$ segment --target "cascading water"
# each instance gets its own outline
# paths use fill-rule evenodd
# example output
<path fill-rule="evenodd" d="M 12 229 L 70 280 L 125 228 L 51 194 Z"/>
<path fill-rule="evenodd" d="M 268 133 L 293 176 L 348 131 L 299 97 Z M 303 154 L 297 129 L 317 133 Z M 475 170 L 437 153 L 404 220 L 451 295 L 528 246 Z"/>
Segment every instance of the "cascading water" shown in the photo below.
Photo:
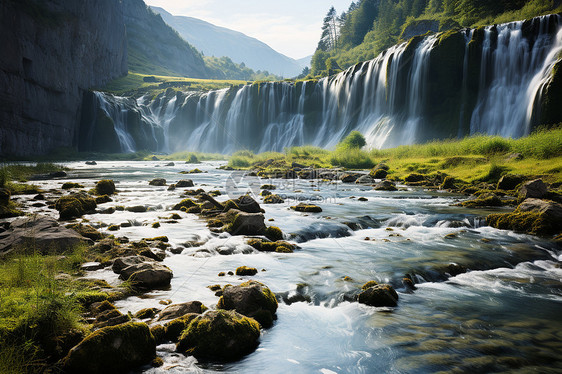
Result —
<path fill-rule="evenodd" d="M 437 138 L 458 137 L 476 133 L 498 134 L 504 136 L 519 137 L 529 133 L 536 119 L 544 89 L 550 81 L 552 68 L 562 50 L 561 17 L 556 14 L 531 20 L 488 27 L 482 30 L 464 30 L 451 36 L 440 34 L 414 38 L 408 42 L 390 48 L 374 59 L 351 67 L 342 73 L 315 81 L 293 83 L 287 82 L 264 83 L 235 87 L 206 93 L 170 91 L 151 100 L 144 98 L 132 103 L 127 99 L 96 93 L 99 106 L 113 122 L 122 151 L 128 152 L 144 148 L 154 151 L 171 152 L 184 150 L 229 153 L 242 149 L 257 151 L 281 151 L 284 147 L 308 144 L 327 148 L 333 147 L 353 129 L 365 134 L 369 148 L 381 148 L 413 143 Z M 135 127 L 123 119 L 129 111 L 138 112 L 140 124 Z M 143 140 L 142 136 L 153 137 L 150 141 Z"/>

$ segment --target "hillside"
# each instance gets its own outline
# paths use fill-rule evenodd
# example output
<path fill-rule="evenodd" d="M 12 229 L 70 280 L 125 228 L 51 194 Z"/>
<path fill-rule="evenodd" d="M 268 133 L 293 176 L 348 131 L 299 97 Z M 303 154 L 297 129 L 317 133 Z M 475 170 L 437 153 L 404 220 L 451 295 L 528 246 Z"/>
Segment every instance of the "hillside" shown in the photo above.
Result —
<path fill-rule="evenodd" d="M 164 22 L 161 17 L 150 10 L 142 0 L 123 0 L 123 6 L 125 22 L 127 29 L 129 71 L 143 74 L 176 75 L 198 78 L 207 78 L 209 75 L 202 54 L 180 37 L 180 35 Z"/>
<path fill-rule="evenodd" d="M 256 39 L 239 32 L 217 26 L 196 18 L 181 16 L 175 16 L 158 7 L 151 7 L 151 9 L 160 14 L 163 20 L 169 25 L 179 32 L 182 37 L 206 55 L 220 57 L 226 56 L 236 63 L 243 63 L 248 67 L 257 71 L 265 71 L 286 77 L 292 77 L 301 73 L 302 69 L 301 63 L 274 50 L 266 44 Z"/>
<path fill-rule="evenodd" d="M 359 0 L 351 4 L 348 10 L 338 15 L 333 8 L 329 10 L 324 20 L 323 33 L 317 49 L 312 59 L 311 69 L 313 75 L 326 75 L 335 73 L 356 63 L 372 59 L 385 49 L 414 36 L 432 32 L 502 23 L 532 18 L 541 15 L 562 11 L 561 0 L 505 0 L 493 1 L 471 0 Z"/>

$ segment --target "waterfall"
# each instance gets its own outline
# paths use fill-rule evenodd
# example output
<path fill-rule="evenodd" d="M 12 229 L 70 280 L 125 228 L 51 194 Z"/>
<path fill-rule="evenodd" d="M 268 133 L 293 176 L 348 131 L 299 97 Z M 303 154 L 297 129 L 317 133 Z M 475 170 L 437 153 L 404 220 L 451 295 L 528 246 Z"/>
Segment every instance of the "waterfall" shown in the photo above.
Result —
<path fill-rule="evenodd" d="M 140 149 L 164 152 L 193 151 L 232 153 L 243 148 L 258 152 L 281 151 L 286 147 L 308 144 L 328 148 L 333 147 L 352 130 L 358 130 L 365 135 L 369 148 L 381 148 L 413 143 L 439 137 L 460 137 L 476 133 L 497 134 L 507 137 L 519 137 L 530 133 L 535 122 L 545 88 L 549 83 L 552 69 L 562 51 L 561 16 L 551 15 L 531 20 L 491 26 L 482 29 L 462 30 L 455 34 L 437 34 L 414 38 L 407 42 L 391 47 L 372 60 L 355 65 L 336 75 L 314 81 L 298 82 L 273 82 L 231 87 L 205 93 L 168 91 L 152 99 L 146 97 L 134 100 L 96 93 L 99 108 L 112 120 L 121 151 L 128 152 Z M 441 68 L 444 57 L 448 68 Z"/>

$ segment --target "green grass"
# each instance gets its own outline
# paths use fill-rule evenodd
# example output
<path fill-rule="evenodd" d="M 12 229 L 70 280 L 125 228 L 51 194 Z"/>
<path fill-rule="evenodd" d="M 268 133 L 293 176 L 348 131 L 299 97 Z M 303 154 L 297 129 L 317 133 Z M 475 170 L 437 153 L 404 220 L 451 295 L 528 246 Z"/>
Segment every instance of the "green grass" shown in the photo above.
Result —
<path fill-rule="evenodd" d="M 229 80 L 207 79 L 188 78 L 184 77 L 160 75 L 152 75 L 129 72 L 126 76 L 114 80 L 103 87 L 94 88 L 97 90 L 114 94 L 119 95 L 133 96 L 137 97 L 145 94 L 150 93 L 155 95 L 171 87 L 184 91 L 188 90 L 203 91 L 216 90 L 233 86 L 250 83 L 244 80 Z M 153 77 L 156 82 L 145 81 L 146 76 L 151 81 Z"/>
<path fill-rule="evenodd" d="M 32 164 L 10 163 L 5 163 L 0 166 L 0 187 L 4 187 L 15 181 L 21 181 L 19 182 L 27 181 L 33 174 L 46 174 L 58 171 L 67 170 L 63 166 L 52 163 L 42 162 Z"/>

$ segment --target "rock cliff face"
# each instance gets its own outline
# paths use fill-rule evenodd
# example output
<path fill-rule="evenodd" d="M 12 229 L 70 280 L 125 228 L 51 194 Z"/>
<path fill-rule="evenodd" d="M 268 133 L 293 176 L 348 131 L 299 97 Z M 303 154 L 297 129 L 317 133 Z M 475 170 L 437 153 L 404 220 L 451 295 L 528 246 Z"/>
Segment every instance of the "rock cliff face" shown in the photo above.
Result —
<path fill-rule="evenodd" d="M 121 2 L 113 0 L 82 1 L 64 0 L 35 1 L 31 0 L 2 0 L 0 4 L 0 34 L 2 41 L 2 52 L 0 56 L 0 156 L 15 156 L 41 154 L 57 147 L 69 147 L 77 144 L 77 125 L 79 121 L 81 104 L 84 90 L 101 85 L 127 72 L 127 39 Z"/>
<path fill-rule="evenodd" d="M 208 73 L 202 55 L 192 46 L 180 37 L 178 33 L 164 22 L 161 17 L 148 8 L 143 0 L 122 0 L 124 14 L 128 37 L 129 70 L 137 73 L 175 76 L 180 75 L 198 78 L 208 78 Z"/>

